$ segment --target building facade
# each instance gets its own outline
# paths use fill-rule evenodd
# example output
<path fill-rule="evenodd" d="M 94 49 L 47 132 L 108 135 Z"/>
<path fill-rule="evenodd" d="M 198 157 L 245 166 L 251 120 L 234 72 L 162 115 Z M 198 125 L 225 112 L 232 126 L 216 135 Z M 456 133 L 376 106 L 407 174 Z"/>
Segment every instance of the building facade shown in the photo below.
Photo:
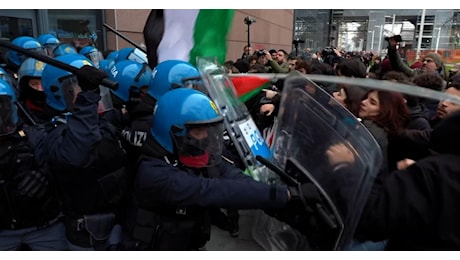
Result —
<path fill-rule="evenodd" d="M 150 10 L 144 9 L 108 9 L 102 10 L 92 9 L 86 10 L 72 9 L 14 10 L 1 9 L 0 14 L 0 39 L 11 40 L 20 35 L 27 35 L 35 37 L 43 33 L 52 33 L 57 35 L 61 41 L 73 41 L 78 48 L 91 43 L 95 44 L 101 51 L 108 51 L 133 46 L 104 27 L 104 22 L 134 42 L 140 44 L 144 43 L 142 32 Z M 294 10 L 249 10 L 237 9 L 235 13 L 232 27 L 227 40 L 228 45 L 227 60 L 235 60 L 241 57 L 244 47 L 248 42 L 248 36 L 253 49 L 284 49 L 289 52 L 292 48 L 293 23 L 294 19 Z M 256 21 L 248 26 L 244 21 L 247 16 Z M 93 43 L 88 36 L 96 32 L 97 40 Z"/>
<path fill-rule="evenodd" d="M 460 9 L 381 9 L 376 10 L 366 9 L 341 9 L 327 10 L 319 9 L 317 10 L 295 10 L 294 38 L 302 41 L 301 48 L 311 48 L 319 51 L 326 46 L 333 46 L 346 51 L 371 51 L 382 56 L 386 55 L 386 37 L 396 35 L 402 35 L 401 53 L 409 60 L 417 59 L 417 53 L 421 54 L 431 51 L 438 51 L 446 60 L 460 59 L 460 55 L 457 51 L 460 40 L 460 30 L 458 26 L 460 21 Z"/>
<path fill-rule="evenodd" d="M 227 60 L 235 60 L 241 57 L 245 45 L 249 42 L 254 50 L 263 49 L 283 49 L 290 53 L 294 48 L 293 41 L 298 42 L 298 50 L 308 49 L 321 50 L 330 45 L 346 51 L 369 51 L 384 56 L 386 52 L 385 37 L 397 34 L 402 35 L 401 54 L 409 60 L 415 60 L 419 54 L 430 51 L 437 51 L 447 60 L 460 60 L 460 27 L 460 10 L 454 9 L 380 9 L 376 10 L 366 9 L 265 9 L 237 9 L 227 41 L 228 46 Z M 94 43 L 102 52 L 133 46 L 105 28 L 102 24 L 106 23 L 134 42 L 143 44 L 143 27 L 151 10 L 145 9 L 108 9 L 102 10 L 92 9 L 86 10 L 80 9 L 1 9 L 0 14 L 0 38 L 10 40 L 20 35 L 38 36 L 43 33 L 51 32 L 57 34 L 61 41 L 72 41 L 79 47 Z M 96 32 L 97 40 L 93 43 L 88 36 Z M 249 25 L 243 21 L 247 17 L 254 21 Z"/>

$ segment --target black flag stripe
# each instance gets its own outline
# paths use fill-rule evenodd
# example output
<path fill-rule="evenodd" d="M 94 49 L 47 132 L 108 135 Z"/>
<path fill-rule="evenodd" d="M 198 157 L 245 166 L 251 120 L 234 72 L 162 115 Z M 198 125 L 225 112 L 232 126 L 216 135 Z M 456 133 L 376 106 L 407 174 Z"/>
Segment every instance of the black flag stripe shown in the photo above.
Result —
<path fill-rule="evenodd" d="M 144 27 L 143 33 L 147 51 L 147 57 L 150 68 L 154 69 L 158 63 L 157 49 L 162 39 L 164 32 L 165 28 L 164 19 L 164 13 L 163 9 L 152 9 Z"/>

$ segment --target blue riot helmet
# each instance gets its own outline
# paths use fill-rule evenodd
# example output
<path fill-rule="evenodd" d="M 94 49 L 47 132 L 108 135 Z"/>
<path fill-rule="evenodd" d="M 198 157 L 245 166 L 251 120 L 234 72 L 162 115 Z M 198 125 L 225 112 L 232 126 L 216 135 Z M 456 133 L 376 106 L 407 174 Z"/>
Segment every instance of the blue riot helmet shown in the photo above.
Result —
<path fill-rule="evenodd" d="M 111 60 L 115 61 L 118 56 L 118 51 L 113 51 L 109 53 L 106 58 L 107 60 Z"/>
<path fill-rule="evenodd" d="M 106 62 L 104 62 L 102 67 L 100 68 L 102 69 L 108 74 L 110 74 L 109 70 L 115 63 L 117 59 L 118 55 L 118 51 L 113 51 L 109 53 L 106 58 Z"/>
<path fill-rule="evenodd" d="M 70 54 L 78 54 L 76 47 L 71 43 L 60 43 L 54 48 L 53 53 L 54 57 L 63 56 L 61 55 Z"/>
<path fill-rule="evenodd" d="M 78 85 L 77 77 L 72 73 L 47 64 L 44 69 L 42 75 L 42 85 L 45 93 L 47 105 L 59 112 L 73 111 L 73 105 L 74 99 L 78 93 L 79 88 Z M 94 66 L 89 59 L 81 55 L 75 54 L 69 54 L 56 57 L 55 59 L 62 62 L 77 68 L 80 68 L 86 65 Z"/>
<path fill-rule="evenodd" d="M 5 81 L 12 86 L 14 86 L 13 81 L 10 75 L 1 67 L 0 68 L 0 79 L 4 80 Z"/>
<path fill-rule="evenodd" d="M 96 67 L 99 68 L 100 68 L 100 61 L 104 59 L 102 53 L 95 47 L 91 45 L 90 45 L 83 47 L 79 52 L 79 54 L 84 56 L 91 60 Z"/>
<path fill-rule="evenodd" d="M 37 60 L 33 58 L 27 58 L 21 65 L 18 71 L 18 82 L 21 100 L 27 100 L 33 104 L 40 107 L 44 106 L 46 98 L 43 89 L 41 82 L 42 74 L 45 66 L 44 62 Z"/>
<path fill-rule="evenodd" d="M 194 88 L 203 92 L 207 93 L 201 80 L 200 72 L 196 67 L 189 63 L 185 61 L 179 60 L 167 60 L 160 63 L 153 69 L 152 76 L 147 93 L 154 98 L 158 99 L 169 90 L 177 88 Z"/>
<path fill-rule="evenodd" d="M 111 74 L 109 73 L 110 71 L 110 65 L 109 67 L 110 61 L 106 59 L 104 59 L 99 62 L 99 69 L 100 69 L 107 73 L 107 74 Z M 111 65 L 113 66 L 113 62 Z"/>
<path fill-rule="evenodd" d="M 13 133 L 16 129 L 16 125 L 18 122 L 18 117 L 17 108 L 15 102 L 17 101 L 15 93 L 13 87 L 7 82 L 1 79 L 0 80 L 0 136 L 7 135 Z"/>
<path fill-rule="evenodd" d="M 28 50 L 31 51 L 37 52 L 43 54 L 45 54 L 45 52 L 42 47 L 42 46 L 35 38 L 28 36 L 19 36 L 12 41 L 12 44 Z M 17 70 L 24 60 L 28 58 L 27 56 L 21 53 L 15 52 L 17 51 L 10 50 L 7 55 L 7 61 L 8 61 L 10 65 L 12 65 L 14 70 Z"/>
<path fill-rule="evenodd" d="M 0 79 L 5 80 L 6 80 L 8 74 L 6 72 L 1 66 L 0 69 Z"/>
<path fill-rule="evenodd" d="M 132 98 L 139 98 L 142 92 L 145 92 L 149 86 L 150 78 L 152 71 L 147 64 L 143 63 L 142 64 L 134 61 L 128 60 L 123 60 L 115 63 L 110 69 L 108 74 L 110 79 L 119 83 L 119 86 L 117 90 L 109 89 L 113 94 L 125 103 L 126 103 Z"/>
<path fill-rule="evenodd" d="M 61 42 L 59 40 L 55 35 L 48 33 L 44 34 L 42 34 L 37 37 L 38 42 L 43 46 L 48 56 L 53 56 L 53 51 L 56 46 Z"/>
<path fill-rule="evenodd" d="M 205 94 L 197 90 L 185 88 L 179 88 L 167 92 L 158 100 L 153 112 L 153 125 L 151 129 L 151 134 L 160 145 L 168 152 L 176 156 L 180 163 L 187 167 L 200 168 L 212 165 L 216 165 L 220 162 L 223 143 L 223 117 L 220 113 L 215 103 Z"/>
<path fill-rule="evenodd" d="M 144 63 L 148 64 L 147 54 L 139 49 L 137 48 L 130 47 L 126 47 L 119 50 L 114 60 L 117 62 L 117 61 L 126 60 L 130 60 L 135 61 L 140 63 Z"/>

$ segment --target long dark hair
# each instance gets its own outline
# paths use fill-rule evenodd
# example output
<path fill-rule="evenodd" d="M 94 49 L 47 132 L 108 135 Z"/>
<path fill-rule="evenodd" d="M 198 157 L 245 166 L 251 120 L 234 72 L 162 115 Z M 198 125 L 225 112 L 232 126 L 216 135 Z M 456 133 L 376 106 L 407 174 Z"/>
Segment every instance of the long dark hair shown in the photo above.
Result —
<path fill-rule="evenodd" d="M 380 113 L 376 116 L 368 119 L 373 121 L 378 125 L 384 128 L 385 131 L 390 135 L 395 135 L 399 133 L 406 126 L 410 119 L 410 113 L 405 102 L 405 100 L 402 94 L 397 92 L 384 91 L 380 90 L 371 90 L 367 92 L 366 97 L 373 91 L 377 91 L 379 101 L 380 105 Z"/>

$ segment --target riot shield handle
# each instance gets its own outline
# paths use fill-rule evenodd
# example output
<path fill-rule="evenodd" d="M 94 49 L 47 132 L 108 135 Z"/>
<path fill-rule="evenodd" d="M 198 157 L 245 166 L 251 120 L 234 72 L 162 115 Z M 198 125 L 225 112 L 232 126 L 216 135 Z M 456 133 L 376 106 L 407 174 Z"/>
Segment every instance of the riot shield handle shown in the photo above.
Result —
<path fill-rule="evenodd" d="M 294 178 L 278 167 L 270 162 L 270 161 L 259 155 L 255 158 L 268 168 L 277 174 L 286 185 L 295 187 L 299 187 L 303 184 Z M 306 203 L 312 205 L 313 203 L 312 208 L 327 227 L 332 230 L 338 228 L 338 224 L 335 218 L 329 214 L 325 208 L 322 204 L 318 202 L 310 203 Z M 305 176 L 309 176 L 294 164 L 292 164 L 298 171 L 302 172 Z M 312 184 L 312 189 L 318 189 L 316 185 L 310 180 L 309 184 Z M 303 206 L 308 207 L 307 204 Z M 320 196 L 322 195 L 317 194 Z"/>
<path fill-rule="evenodd" d="M 298 186 L 300 183 L 295 179 L 290 176 L 281 169 L 275 165 L 270 162 L 270 161 L 259 155 L 257 155 L 256 158 L 257 162 L 258 161 L 277 174 L 281 178 L 283 182 L 289 186 Z"/>
<path fill-rule="evenodd" d="M 0 40 L 0 46 L 9 49 L 19 52 L 25 55 L 41 61 L 56 67 L 64 70 L 70 72 L 75 75 L 79 75 L 81 71 L 77 68 L 65 63 L 47 56 L 25 49 L 15 45 L 8 41 Z M 118 82 L 115 82 L 107 78 L 104 78 L 101 83 L 101 85 L 114 90 L 118 90 Z"/>

